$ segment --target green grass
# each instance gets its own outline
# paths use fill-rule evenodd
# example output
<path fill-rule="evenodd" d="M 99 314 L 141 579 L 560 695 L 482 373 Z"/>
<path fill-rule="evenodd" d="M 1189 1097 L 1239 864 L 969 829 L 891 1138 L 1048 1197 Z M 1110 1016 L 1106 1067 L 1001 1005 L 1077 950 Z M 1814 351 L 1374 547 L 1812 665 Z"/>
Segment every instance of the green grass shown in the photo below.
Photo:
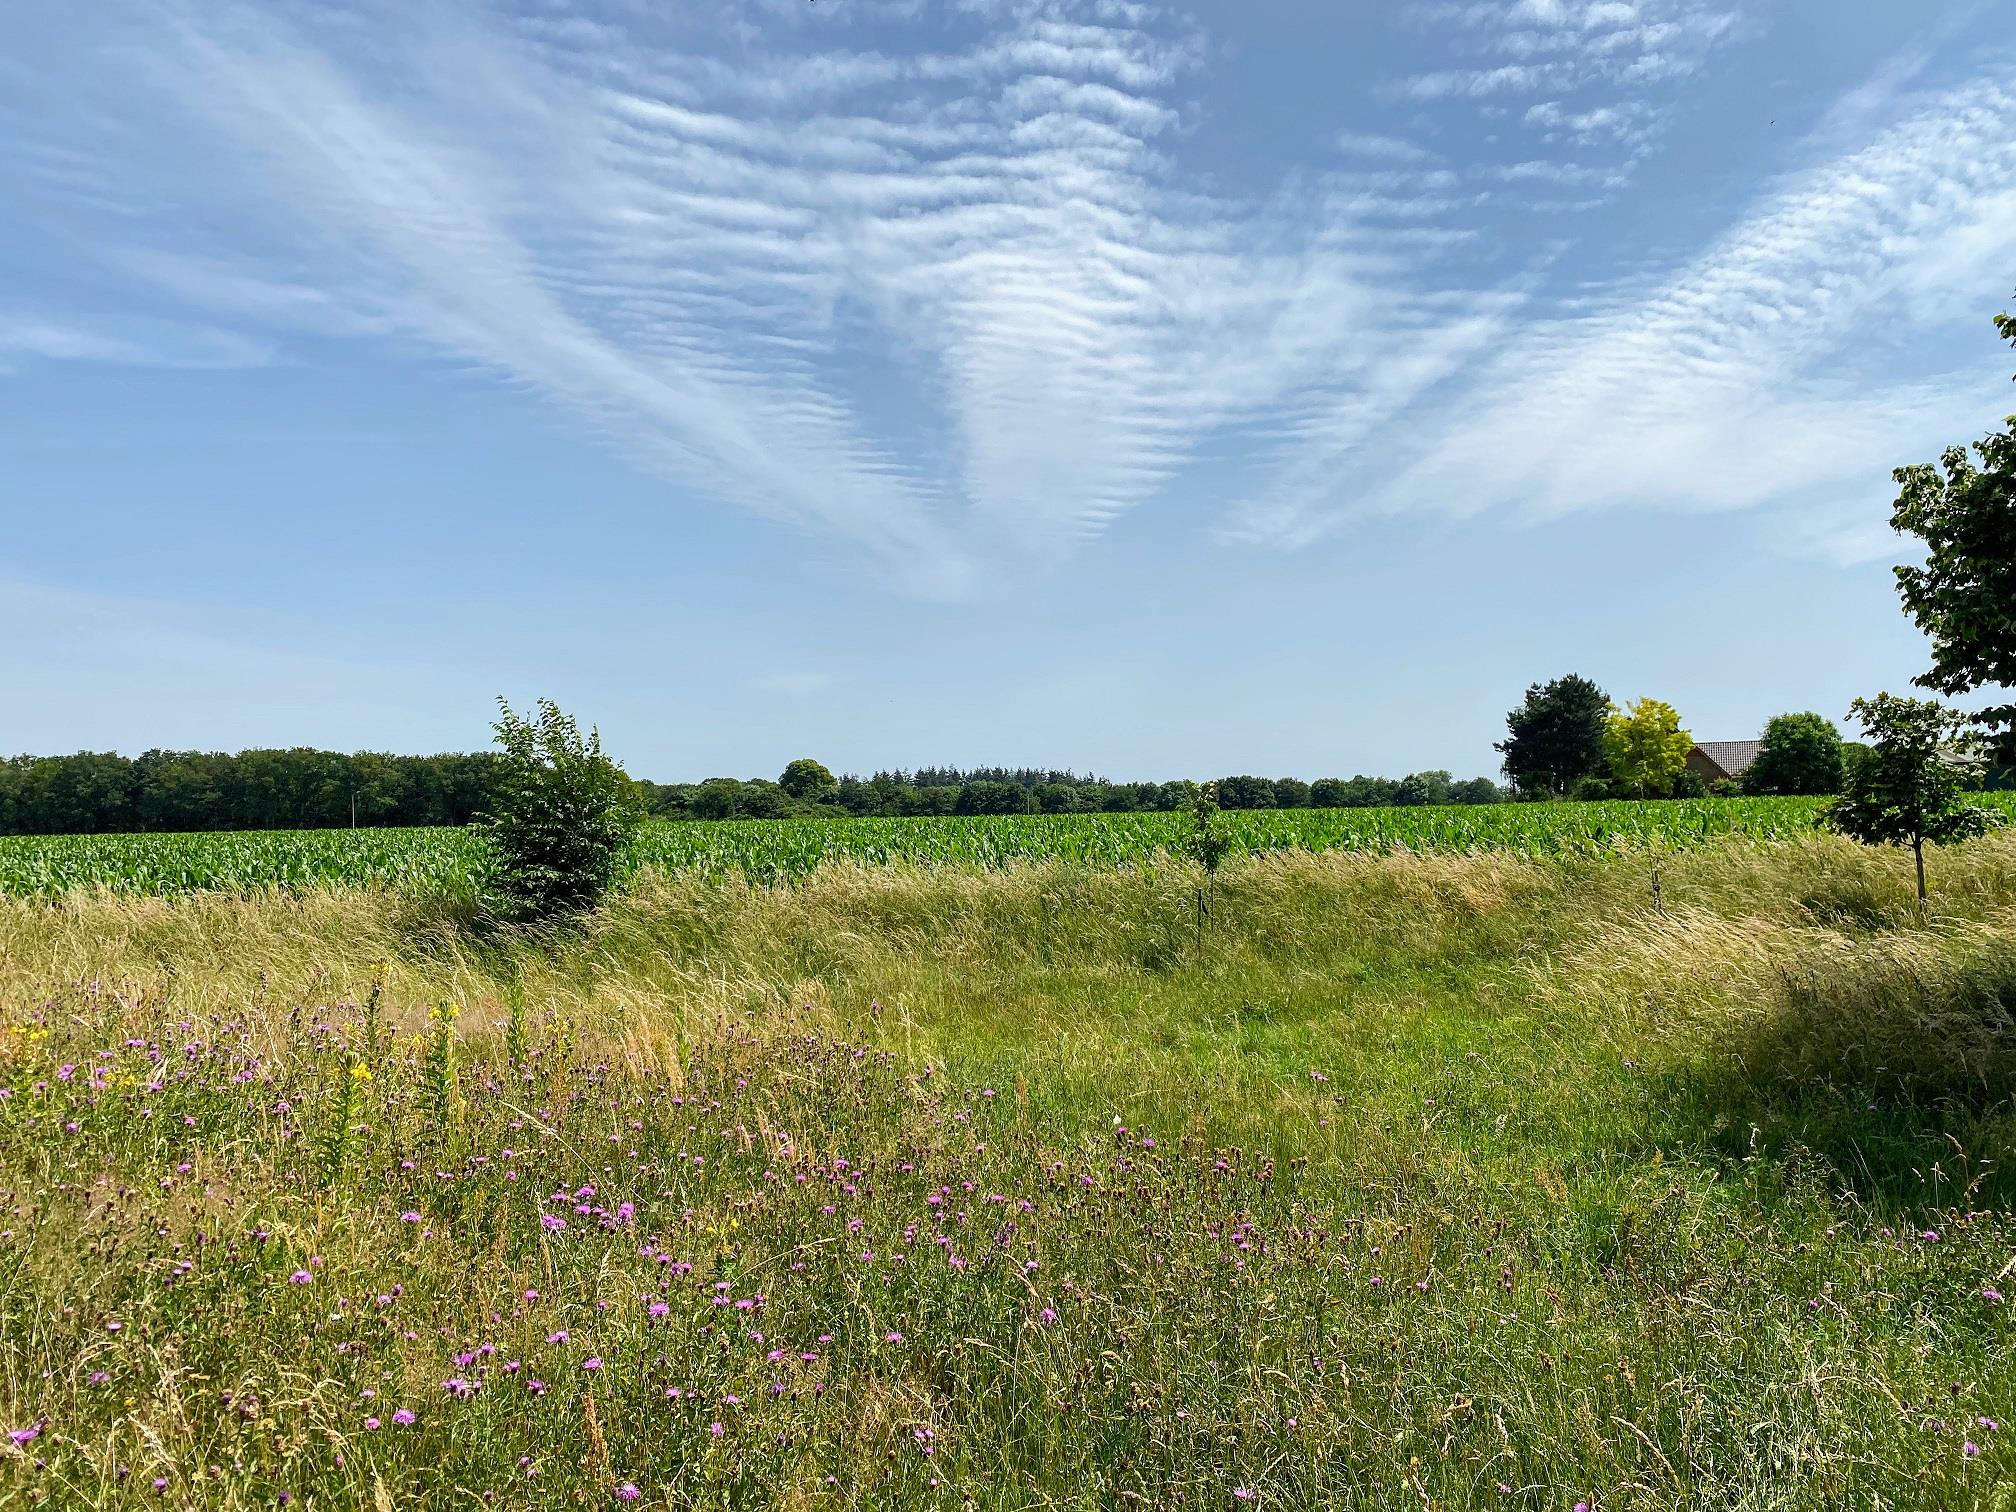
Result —
<path fill-rule="evenodd" d="M 0 838 L 0 893 L 47 896 L 90 886 L 145 893 L 380 884 L 465 898 L 474 892 L 481 846 L 471 830 L 367 830 Z M 1188 821 L 1182 814 L 1136 813 L 1058 816 L 655 823 L 645 827 L 634 863 L 665 870 L 741 876 L 764 882 L 803 876 L 833 860 L 997 866 L 1034 859 L 1120 865 L 1175 848 Z M 1624 847 L 1688 848 L 1731 835 L 1761 842 L 1811 831 L 1819 799 L 1743 798 L 1644 803 L 1624 802 L 1236 812 L 1225 816 L 1235 855 L 1290 850 L 1504 851 L 1523 856 L 1602 854 Z M 1988 794 L 1982 800 L 2016 816 L 2016 794 Z"/>
<path fill-rule="evenodd" d="M 660 872 L 545 942 L 473 942 L 443 904 L 389 889 L 0 902 L 0 1427 L 39 1431 L 0 1463 L 0 1507 L 410 1508 L 599 1506 L 732 1507 L 1986 1508 L 2007 1507 L 2015 1462 L 2016 1318 L 2006 1302 L 2016 1199 L 2016 840 L 2005 834 L 1934 856 L 1935 917 L 1918 918 L 1905 858 L 1821 837 L 1610 857 L 1279 852 L 1229 863 L 1198 936 L 1194 870 L 1179 863 L 823 866 L 787 888 Z"/>

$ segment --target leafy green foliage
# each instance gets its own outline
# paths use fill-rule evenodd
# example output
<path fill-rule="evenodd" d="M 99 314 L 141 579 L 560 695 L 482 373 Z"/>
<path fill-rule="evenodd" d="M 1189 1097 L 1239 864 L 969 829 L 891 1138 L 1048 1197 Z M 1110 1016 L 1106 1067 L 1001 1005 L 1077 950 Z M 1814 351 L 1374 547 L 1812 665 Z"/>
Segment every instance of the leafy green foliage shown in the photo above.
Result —
<path fill-rule="evenodd" d="M 1777 715 L 1767 722 L 1757 756 L 1741 777 L 1743 791 L 1757 795 L 1828 795 L 1840 792 L 1843 778 L 1843 747 L 1837 726 L 1818 713 L 1806 712 Z"/>
<path fill-rule="evenodd" d="M 486 806 L 498 757 L 493 753 L 408 756 L 366 752 L 350 754 L 300 748 L 284 750 L 250 749 L 233 754 L 153 749 L 134 759 L 113 752 L 84 752 L 63 756 L 21 756 L 0 760 L 0 833 L 55 834 L 293 829 L 358 825 L 403 827 L 467 823 Z"/>
<path fill-rule="evenodd" d="M 602 751 L 598 731 L 583 737 L 575 720 L 549 700 L 539 700 L 534 720 L 521 718 L 500 698 L 500 716 L 494 728 L 504 755 L 491 810 L 480 827 L 488 852 L 483 889 L 495 914 L 512 921 L 537 922 L 592 906 L 616 879 L 639 821 L 624 774 Z"/>
<path fill-rule="evenodd" d="M 1694 744 L 1691 735 L 1681 727 L 1676 709 L 1659 699 L 1640 698 L 1623 710 L 1612 710 L 1606 722 L 1603 742 L 1605 757 L 1616 786 L 1625 793 L 1637 797 L 1662 797 L 1671 793 L 1678 778 L 1686 769 L 1686 759 Z"/>
<path fill-rule="evenodd" d="M 1508 738 L 1494 747 L 1502 754 L 1504 775 L 1521 791 L 1559 796 L 1569 793 L 1580 779 L 1604 773 L 1604 730 L 1610 704 L 1607 695 L 1594 682 L 1572 673 L 1545 684 L 1529 685 L 1522 705 L 1507 715 Z"/>
<path fill-rule="evenodd" d="M 1948 694 L 1961 694 L 1986 686 L 2016 686 L 2016 415 L 2001 430 L 1990 434 L 1972 447 L 1981 464 L 1977 467 L 1964 447 L 1947 448 L 1939 465 L 1919 464 L 1897 469 L 1893 476 L 1900 488 L 1891 519 L 1893 529 L 1920 538 L 1926 551 L 1925 563 L 1894 568 L 1905 609 L 1932 642 L 1932 669 L 1915 680 L 1920 686 Z M 2016 762 L 2016 703 L 1981 710 L 1975 717 L 1987 729 L 2000 731 L 2002 760 Z M 2016 319 L 2004 314 L 1995 320 L 2001 335 L 2016 342 Z"/>
<path fill-rule="evenodd" d="M 1850 709 L 1869 737 L 1870 750 L 1849 765 L 1842 795 L 1824 811 L 1828 825 L 1866 844 L 1910 844 L 1917 862 L 1917 888 L 1921 904 L 1927 899 L 1922 845 L 1951 843 L 1984 833 L 1998 816 L 1964 797 L 1979 766 L 1967 759 L 1967 717 L 1937 703 L 1880 693 L 1873 699 L 1856 699 Z"/>
<path fill-rule="evenodd" d="M 1214 873 L 1233 847 L 1220 807 L 1215 784 L 1204 784 L 1193 797 L 1187 809 L 1188 826 L 1182 844 L 1183 852 L 1203 867 L 1207 873 Z"/>
<path fill-rule="evenodd" d="M 838 781 L 827 767 L 815 759 L 800 758 L 788 763 L 776 785 L 793 799 L 801 802 L 820 803 L 831 801 L 838 794 Z"/>

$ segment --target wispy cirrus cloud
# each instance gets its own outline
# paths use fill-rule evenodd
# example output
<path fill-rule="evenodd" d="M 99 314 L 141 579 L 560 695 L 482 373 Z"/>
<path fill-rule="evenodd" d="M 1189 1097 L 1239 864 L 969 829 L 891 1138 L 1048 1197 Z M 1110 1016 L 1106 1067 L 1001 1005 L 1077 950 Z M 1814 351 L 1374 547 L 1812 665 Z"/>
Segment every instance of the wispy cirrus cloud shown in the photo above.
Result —
<path fill-rule="evenodd" d="M 1670 117 L 1686 81 L 1739 32 L 1742 14 L 1732 5 L 1709 0 L 1515 0 L 1476 4 L 1465 0 L 1429 0 L 1408 11 L 1415 24 L 1473 59 L 1465 65 L 1424 71 L 1397 82 L 1396 94 L 1419 101 L 1469 101 L 1497 111 L 1527 103 L 1516 117 L 1524 131 L 1539 142 L 1622 152 L 1606 170 L 1619 188 Z"/>
<path fill-rule="evenodd" d="M 1233 532 L 1255 539 L 1305 543 L 1368 511 L 1416 510 L 1430 503 L 1457 514 L 1502 508 L 1538 518 L 1600 508 L 1740 509 L 1773 500 L 1867 499 L 1899 458 L 1993 399 L 1975 373 L 1885 376 L 1856 350 L 1888 313 L 1930 323 L 1974 312 L 1998 296 L 2016 246 L 2016 87 L 1989 80 L 1929 103 L 1861 149 L 1777 184 L 1730 230 L 1670 278 L 1635 281 L 1559 318 L 1529 320 L 1438 403 L 1407 414 L 1416 442 L 1404 467 L 1379 469 L 1348 503 L 1294 477 L 1258 494 L 1234 515 Z"/>
<path fill-rule="evenodd" d="M 1167 96 L 1199 57 L 1191 31 L 1139 5 L 983 4 L 924 48 L 897 55 L 836 45 L 739 57 L 617 18 L 583 26 L 535 15 L 511 24 L 370 12 L 370 25 L 219 4 L 135 13 L 120 60 L 169 120 L 250 190 L 262 224 L 233 238 L 262 251 L 127 252 L 124 264 L 185 297 L 249 315 L 396 333 L 496 371 L 562 403 L 663 475 L 759 512 L 855 538 L 927 591 L 960 592 L 976 551 L 1049 555 L 1152 498 L 1208 430 L 1289 404 L 1342 369 L 1367 374 L 1426 317 L 1399 282 L 1401 227 L 1445 209 L 1446 171 L 1394 191 L 1339 175 L 1320 195 L 1228 200 L 1182 186 L 1157 142 L 1179 119 Z M 879 407 L 862 399 L 863 374 L 884 375 L 926 404 Z"/>
<path fill-rule="evenodd" d="M 1506 252 L 1503 213 L 1624 195 L 1674 96 L 1734 34 L 1734 10 L 1696 0 L 1542 0 L 1421 7 L 1413 14 L 1462 65 L 1399 80 L 1405 113 L 1368 132 L 1321 122 L 1320 158 L 1232 188 L 1185 165 L 1209 43 L 1179 14 L 1125 0 L 964 0 L 958 5 L 753 3 L 658 14 L 642 6 L 481 8 L 114 1 L 91 27 L 52 27 L 48 91 L 18 62 L 20 169 L 42 192 L 91 211 L 93 259 L 250 342 L 303 333 L 431 351 L 538 393 L 642 467 L 692 492 L 854 543 L 915 592 L 960 595 L 991 565 L 1050 560 L 1161 497 L 1207 450 L 1247 469 L 1226 533 L 1289 545 L 1332 533 L 1366 511 L 1752 503 L 1797 485 L 1817 448 L 1846 459 L 1925 425 L 1938 383 L 1830 390 L 1826 365 L 1857 317 L 1901 299 L 1929 311 L 2008 252 L 2009 100 L 1992 81 L 1938 100 L 1891 129 L 1860 110 L 1861 141 L 1765 193 L 1718 242 L 1666 274 L 1627 268 L 1548 297 L 1551 246 L 1537 238 Z M 1457 127 L 1487 109 L 1514 148 L 1463 154 Z"/>
<path fill-rule="evenodd" d="M 227 329 L 148 317 L 71 315 L 56 319 L 33 311 L 0 311 L 0 364 L 23 359 L 93 363 L 121 366 L 196 369 L 217 369 L 264 366 L 273 360 L 274 352 L 268 344 Z"/>

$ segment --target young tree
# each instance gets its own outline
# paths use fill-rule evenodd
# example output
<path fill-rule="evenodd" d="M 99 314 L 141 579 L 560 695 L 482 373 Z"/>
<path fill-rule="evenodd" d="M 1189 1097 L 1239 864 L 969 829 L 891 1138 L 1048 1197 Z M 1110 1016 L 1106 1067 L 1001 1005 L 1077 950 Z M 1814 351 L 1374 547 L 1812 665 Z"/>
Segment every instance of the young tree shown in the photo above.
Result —
<path fill-rule="evenodd" d="M 549 700 L 539 699 L 534 719 L 519 717 L 501 697 L 495 738 L 502 751 L 489 812 L 481 824 L 489 851 L 485 889 L 493 912 L 511 921 L 536 923 L 591 907 L 613 882 L 639 819 L 625 774 L 603 753 L 598 731 L 583 737 L 575 720 Z"/>
<path fill-rule="evenodd" d="M 1606 693 L 1590 680 L 1573 674 L 1528 687 L 1523 704 L 1507 715 L 1508 738 L 1494 747 L 1503 757 L 1503 772 L 1520 791 L 1564 795 L 1582 778 L 1600 774 L 1604 767 L 1604 722 L 1610 706 Z"/>
<path fill-rule="evenodd" d="M 779 778 L 777 785 L 795 801 L 811 803 L 831 802 L 839 791 L 839 784 L 829 769 L 818 761 L 810 758 L 799 758 L 789 763 Z"/>
<path fill-rule="evenodd" d="M 1604 731 L 1604 753 L 1616 784 L 1626 792 L 1638 798 L 1669 796 L 1693 746 L 1692 736 L 1682 728 L 1673 706 L 1655 698 L 1640 698 L 1623 711 L 1611 708 Z"/>
<path fill-rule="evenodd" d="M 1197 942 L 1201 948 L 1205 918 L 1208 913 L 1208 893 L 1218 868 L 1232 847 L 1232 840 L 1226 829 L 1215 783 L 1207 783 L 1195 790 L 1184 807 L 1191 823 L 1181 842 L 1184 853 L 1203 867 L 1205 875 L 1195 893 Z"/>
<path fill-rule="evenodd" d="M 2003 428 L 1973 445 L 1981 465 L 1977 468 L 1964 447 L 1949 447 L 1938 466 L 1922 464 L 1897 469 L 1893 475 L 1900 488 L 1891 519 L 1893 529 L 1919 537 L 1926 549 L 1926 563 L 1894 568 L 1905 609 L 1932 642 L 1933 668 L 1913 681 L 1939 692 L 1958 695 L 1982 687 L 2016 685 L 2016 415 Z M 1981 710 L 1975 721 L 1999 735 L 2001 760 L 2016 760 L 2016 703 Z M 1998 330 L 2016 342 L 2016 317 L 1997 317 Z"/>
<path fill-rule="evenodd" d="M 1869 749 L 1847 765 L 1843 794 L 1827 807 L 1823 821 L 1838 831 L 1867 844 L 1909 844 L 1913 850 L 1920 908 L 1927 904 L 1923 845 L 1949 843 L 1983 833 L 1997 817 L 1962 798 L 1977 764 L 1969 760 L 1968 718 L 1935 702 L 1880 693 L 1873 699 L 1855 699 L 1850 711 L 1869 737 Z"/>

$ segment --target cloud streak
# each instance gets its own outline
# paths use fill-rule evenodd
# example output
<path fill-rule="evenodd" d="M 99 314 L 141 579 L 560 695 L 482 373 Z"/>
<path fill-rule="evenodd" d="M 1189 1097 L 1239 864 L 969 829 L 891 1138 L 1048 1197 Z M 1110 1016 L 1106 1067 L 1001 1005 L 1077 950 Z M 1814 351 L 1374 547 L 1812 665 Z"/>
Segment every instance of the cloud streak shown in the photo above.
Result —
<path fill-rule="evenodd" d="M 1178 15 L 1121 0 L 965 0 L 957 6 L 745 4 L 663 18 L 637 7 L 481 11 L 164 0 L 42 34 L 56 85 L 21 122 L 28 179 L 95 218 L 99 262 L 185 308 L 219 353 L 266 354 L 289 333 L 403 345 L 486 371 L 539 395 L 668 483 L 856 546 L 910 592 L 970 594 L 994 566 L 1054 560 L 1164 496 L 1191 467 L 1231 454 L 1250 464 L 1223 528 L 1233 538 L 1293 545 L 1331 534 L 1368 512 L 1501 509 L 1537 514 L 1636 502 L 1690 508 L 1757 503 L 1810 481 L 1815 451 L 1847 464 L 1918 431 L 1945 392 L 1935 374 L 1858 391 L 1826 365 L 1879 308 L 1943 315 L 1982 269 L 2009 259 L 2016 113 L 2003 86 L 1982 82 L 1771 190 L 1716 242 L 1666 276 L 1635 274 L 1548 300 L 1548 246 L 1484 258 L 1489 216 L 1623 195 L 1666 119 L 1673 91 L 1738 34 L 1734 8 L 1695 0 L 1548 0 L 1420 6 L 1411 14 L 1456 64 L 1395 82 L 1412 115 L 1402 134 L 1314 122 L 1313 161 L 1236 190 L 1187 166 L 1211 44 Z M 0 352 L 114 361 L 151 348 L 131 335 L 25 310 L 0 319 Z M 1449 151 L 1448 128 L 1488 108 L 1514 143 L 1496 162 Z"/>
<path fill-rule="evenodd" d="M 1506 508 L 1534 519 L 1620 505 L 1713 511 L 1879 486 L 1897 460 L 1990 399 L 1977 374 L 1896 376 L 1867 361 L 1860 350 L 1888 314 L 1901 312 L 1924 324 L 1978 315 L 2016 256 L 2016 89 L 1986 81 L 1944 98 L 1882 134 L 1871 145 L 1777 185 L 1733 228 L 1670 278 L 1615 290 L 1583 312 L 1528 322 L 1440 402 L 1407 415 L 1420 443 L 1348 505 L 1292 480 L 1256 496 L 1234 516 L 1237 534 L 1295 544 L 1335 531 L 1355 517 L 1435 506 L 1459 515 Z"/>

